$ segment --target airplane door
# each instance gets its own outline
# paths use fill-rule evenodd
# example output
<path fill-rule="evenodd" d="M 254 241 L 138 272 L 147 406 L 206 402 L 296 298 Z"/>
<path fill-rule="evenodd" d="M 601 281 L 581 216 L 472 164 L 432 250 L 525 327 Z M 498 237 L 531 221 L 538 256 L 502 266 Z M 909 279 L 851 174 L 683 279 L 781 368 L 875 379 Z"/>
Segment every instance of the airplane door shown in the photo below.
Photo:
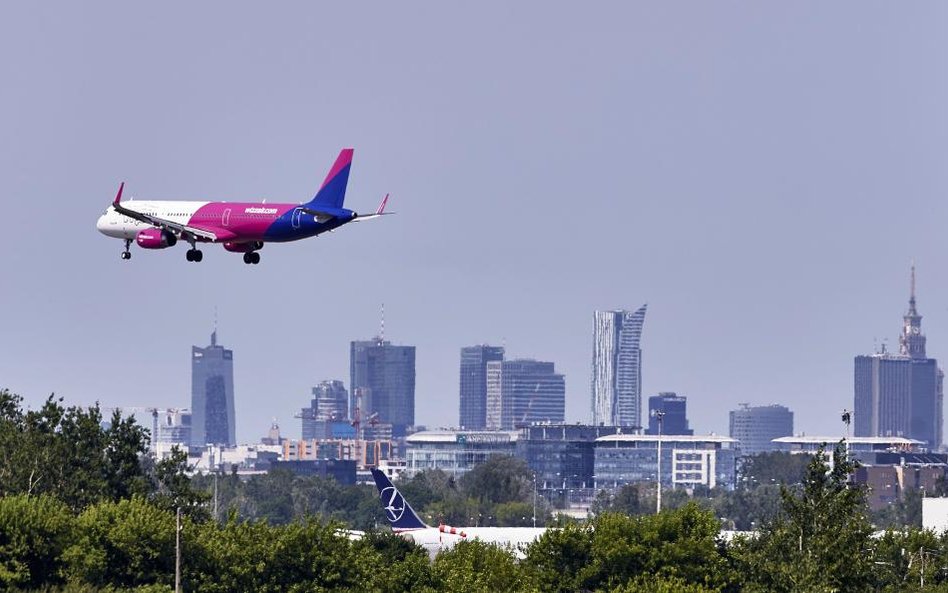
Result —
<path fill-rule="evenodd" d="M 229 219 L 231 211 L 231 210 L 232 209 L 229 208 L 225 209 L 222 215 L 222 226 L 226 227 L 229 226 Z"/>
<path fill-rule="evenodd" d="M 296 229 L 300 228 L 302 212 L 302 210 L 298 208 L 294 210 L 292 217 L 292 228 Z"/>

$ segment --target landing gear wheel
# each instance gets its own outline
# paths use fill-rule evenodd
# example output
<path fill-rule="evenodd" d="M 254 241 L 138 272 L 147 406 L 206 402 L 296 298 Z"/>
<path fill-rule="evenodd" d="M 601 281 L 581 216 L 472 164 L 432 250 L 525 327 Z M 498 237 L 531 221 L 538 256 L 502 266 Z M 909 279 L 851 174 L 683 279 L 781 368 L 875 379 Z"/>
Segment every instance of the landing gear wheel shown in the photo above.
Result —
<path fill-rule="evenodd" d="M 251 260 L 252 264 L 259 264 L 260 260 L 260 254 L 256 252 L 251 252 L 253 253 L 247 254 L 251 256 Z"/>
<path fill-rule="evenodd" d="M 191 262 L 195 260 L 193 258 L 194 254 L 194 250 L 190 249 L 186 252 L 186 257 L 187 261 Z"/>
<path fill-rule="evenodd" d="M 243 260 L 245 264 L 251 264 L 252 262 L 252 254 L 251 252 L 247 252 L 243 254 Z"/>
<path fill-rule="evenodd" d="M 121 253 L 121 259 L 124 260 L 128 260 L 131 258 L 131 254 L 129 251 L 125 251 Z"/>
<path fill-rule="evenodd" d="M 195 250 L 194 257 L 194 261 L 197 262 L 201 262 L 203 258 L 203 252 L 200 250 Z"/>

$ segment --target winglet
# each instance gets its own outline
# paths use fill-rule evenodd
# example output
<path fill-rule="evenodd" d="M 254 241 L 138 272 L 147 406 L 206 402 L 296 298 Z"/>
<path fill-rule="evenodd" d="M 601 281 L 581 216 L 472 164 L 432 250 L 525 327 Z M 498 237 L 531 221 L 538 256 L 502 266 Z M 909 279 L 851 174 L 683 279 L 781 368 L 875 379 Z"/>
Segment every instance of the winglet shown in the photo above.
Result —
<path fill-rule="evenodd" d="M 124 187 L 124 182 L 121 182 L 121 183 L 116 196 L 113 202 L 113 206 L 118 206 L 120 202 Z"/>
<path fill-rule="evenodd" d="M 386 194 L 378 208 L 376 214 L 379 215 L 383 214 L 389 198 L 389 194 Z"/>

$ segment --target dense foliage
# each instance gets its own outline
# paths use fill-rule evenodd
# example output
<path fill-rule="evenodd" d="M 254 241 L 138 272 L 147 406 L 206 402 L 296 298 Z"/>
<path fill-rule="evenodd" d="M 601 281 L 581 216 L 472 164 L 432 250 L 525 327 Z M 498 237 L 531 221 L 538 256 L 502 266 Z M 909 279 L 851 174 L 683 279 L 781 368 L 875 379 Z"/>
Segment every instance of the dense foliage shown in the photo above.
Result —
<path fill-rule="evenodd" d="M 746 480 L 736 492 L 669 493 L 662 514 L 654 514 L 654 491 L 646 485 L 633 485 L 596 500 L 597 515 L 585 524 L 566 523 L 519 551 L 466 540 L 431 560 L 425 551 L 385 529 L 374 529 L 380 513 L 373 488 L 344 487 L 331 480 L 298 477 L 277 471 L 243 481 L 234 475 L 188 478 L 187 458 L 180 452 L 157 464 L 145 454 L 148 434 L 128 419 L 116 414 L 104 429 L 97 408 L 66 408 L 52 397 L 37 411 L 23 411 L 18 397 L 0 390 L 0 590 L 60 592 L 124 591 L 169 592 L 174 582 L 175 508 L 182 507 L 183 590 L 212 593 L 236 591 L 358 591 L 561 592 L 582 591 L 668 593 L 832 591 L 948 591 L 948 538 L 910 527 L 873 536 L 863 489 L 848 483 L 854 466 L 838 445 L 829 464 L 822 452 L 810 458 L 800 474 L 785 457 L 746 466 L 767 480 Z M 531 472 L 518 460 L 503 457 L 484 464 L 456 482 L 441 472 L 425 472 L 399 483 L 407 497 L 432 523 L 532 524 L 533 485 Z M 751 521 L 757 529 L 753 534 L 724 542 L 720 527 Z M 551 509 L 540 503 L 537 523 L 549 521 Z M 358 538 L 346 530 L 356 527 L 369 529 Z M 217 515 L 212 494 L 216 480 Z"/>

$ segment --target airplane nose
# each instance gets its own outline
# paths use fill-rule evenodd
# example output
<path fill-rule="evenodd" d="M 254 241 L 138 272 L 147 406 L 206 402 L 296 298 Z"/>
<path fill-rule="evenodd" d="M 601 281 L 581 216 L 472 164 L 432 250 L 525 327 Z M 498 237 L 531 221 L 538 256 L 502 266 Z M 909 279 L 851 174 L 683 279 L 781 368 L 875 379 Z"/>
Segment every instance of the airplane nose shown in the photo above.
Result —
<path fill-rule="evenodd" d="M 101 215 L 98 219 L 96 223 L 96 227 L 98 231 L 104 233 L 106 229 L 106 219 L 105 215 Z"/>

